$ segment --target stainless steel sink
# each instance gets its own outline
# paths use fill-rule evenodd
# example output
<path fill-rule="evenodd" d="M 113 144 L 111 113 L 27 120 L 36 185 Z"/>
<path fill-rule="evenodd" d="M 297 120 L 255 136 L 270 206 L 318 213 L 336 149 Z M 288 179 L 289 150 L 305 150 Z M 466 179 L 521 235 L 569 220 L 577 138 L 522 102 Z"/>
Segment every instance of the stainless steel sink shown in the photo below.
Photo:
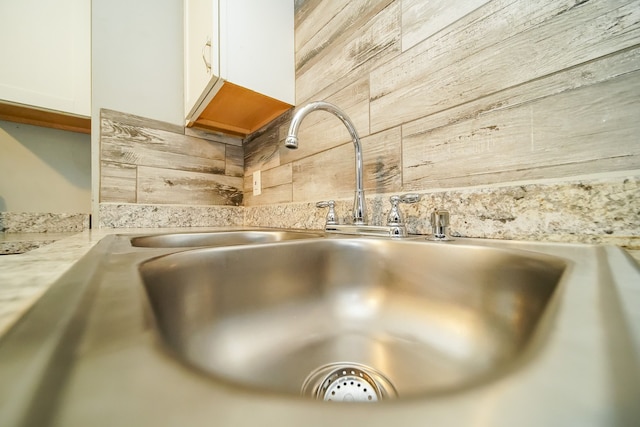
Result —
<path fill-rule="evenodd" d="M 166 255 L 142 263 L 139 268 L 162 339 L 180 359 L 228 382 L 253 389 L 328 400 L 372 401 L 448 392 L 466 388 L 498 378 L 524 354 L 535 331 L 543 334 L 542 320 L 567 265 L 560 258 L 522 251 L 487 247 L 376 239 L 323 239 L 267 244 L 258 246 L 200 249 Z M 172 243 L 161 235 L 156 244 Z"/>
<path fill-rule="evenodd" d="M 144 236 L 136 237 L 131 239 L 131 245 L 135 247 L 141 247 L 164 248 L 228 246 L 249 244 L 270 243 L 292 240 L 323 237 L 323 233 L 311 232 L 290 231 L 274 230 L 240 230 L 236 231 L 205 232 L 187 233 L 178 233 Z"/>

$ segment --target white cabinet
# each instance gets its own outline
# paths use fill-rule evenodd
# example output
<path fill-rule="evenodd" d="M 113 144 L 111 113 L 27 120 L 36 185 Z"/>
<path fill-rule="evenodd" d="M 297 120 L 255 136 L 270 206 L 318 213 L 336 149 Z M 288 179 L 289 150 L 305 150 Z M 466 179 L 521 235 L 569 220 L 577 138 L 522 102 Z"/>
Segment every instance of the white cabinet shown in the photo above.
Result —
<path fill-rule="evenodd" d="M 0 97 L 0 103 L 26 106 L 89 117 L 91 113 L 91 31 L 90 0 L 25 0 L 15 1 L 3 0 L 0 4 Z"/>
<path fill-rule="evenodd" d="M 185 114 L 187 126 L 194 125 L 234 134 L 245 135 L 254 131 L 291 107 L 295 99 L 294 28 L 294 0 L 184 0 L 185 32 Z"/>

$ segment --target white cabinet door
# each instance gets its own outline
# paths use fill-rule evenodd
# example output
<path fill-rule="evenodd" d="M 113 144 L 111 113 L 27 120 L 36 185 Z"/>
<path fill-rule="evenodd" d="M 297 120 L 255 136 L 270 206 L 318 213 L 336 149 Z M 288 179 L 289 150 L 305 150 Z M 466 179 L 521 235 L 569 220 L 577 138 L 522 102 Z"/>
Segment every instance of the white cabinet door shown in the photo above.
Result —
<path fill-rule="evenodd" d="M 185 46 L 185 114 L 188 116 L 192 114 L 216 82 L 220 74 L 219 69 L 219 51 L 218 2 L 214 0 L 184 0 Z"/>
<path fill-rule="evenodd" d="M 0 100 L 84 116 L 91 116 L 91 31 L 90 0 L 22 0 L 18 1 L 2 0 L 0 5 Z"/>

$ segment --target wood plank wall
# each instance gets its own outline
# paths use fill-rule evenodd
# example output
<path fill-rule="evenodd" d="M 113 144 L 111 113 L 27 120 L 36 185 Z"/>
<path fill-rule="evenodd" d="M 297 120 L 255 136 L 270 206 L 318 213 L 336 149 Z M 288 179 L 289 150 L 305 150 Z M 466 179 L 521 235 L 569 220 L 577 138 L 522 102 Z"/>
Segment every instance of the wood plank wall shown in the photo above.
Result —
<path fill-rule="evenodd" d="M 486 185 L 640 169 L 640 0 L 368 0 L 296 0 L 296 105 L 325 99 L 344 109 L 354 122 L 362 138 L 365 166 L 365 184 L 368 194 Z M 322 111 L 307 116 L 300 129 L 300 149 L 293 151 L 283 147 L 290 115 L 245 140 L 244 200 L 246 206 L 352 197 L 354 184 L 353 149 L 347 132 L 338 119 Z M 252 196 L 251 174 L 260 168 L 264 187 L 260 196 Z"/>
<path fill-rule="evenodd" d="M 242 201 L 243 169 L 243 151 L 241 139 L 187 129 L 185 134 L 185 128 L 104 109 L 101 113 L 101 124 L 100 153 L 101 157 L 100 184 L 100 202 L 136 203 L 141 204 L 224 205 L 240 205 Z"/>

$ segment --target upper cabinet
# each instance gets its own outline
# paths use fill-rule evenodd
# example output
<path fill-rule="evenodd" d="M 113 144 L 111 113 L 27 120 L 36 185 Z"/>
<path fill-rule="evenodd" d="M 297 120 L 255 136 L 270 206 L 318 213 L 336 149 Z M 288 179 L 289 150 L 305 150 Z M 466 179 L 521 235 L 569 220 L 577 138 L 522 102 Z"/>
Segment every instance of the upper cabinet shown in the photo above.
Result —
<path fill-rule="evenodd" d="M 0 54 L 3 64 L 0 68 L 0 119 L 88 132 L 88 125 L 91 112 L 91 20 L 90 12 L 91 2 L 87 0 L 22 0 L 18 1 L 3 1 L 0 5 Z"/>
<path fill-rule="evenodd" d="M 258 129 L 291 108 L 295 101 L 294 28 L 294 0 L 184 0 L 185 32 L 185 114 L 187 126 L 196 126 L 237 135 L 246 135 Z"/>

